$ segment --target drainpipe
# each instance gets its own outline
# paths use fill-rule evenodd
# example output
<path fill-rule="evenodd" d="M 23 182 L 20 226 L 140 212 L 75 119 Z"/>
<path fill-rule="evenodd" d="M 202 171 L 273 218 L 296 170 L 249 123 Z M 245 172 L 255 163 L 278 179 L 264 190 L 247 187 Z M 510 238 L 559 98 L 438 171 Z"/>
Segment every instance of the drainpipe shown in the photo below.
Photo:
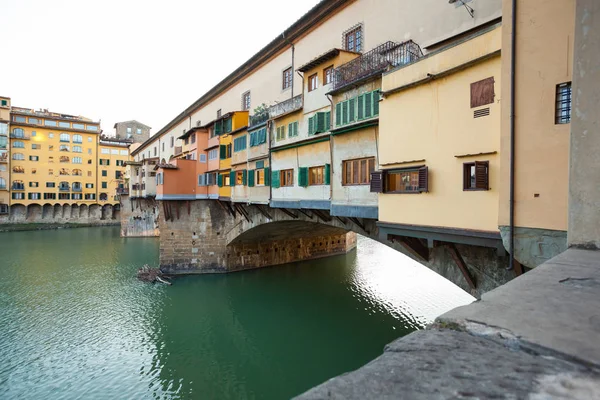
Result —
<path fill-rule="evenodd" d="M 294 84 L 293 73 L 294 69 L 295 53 L 295 47 L 293 43 L 289 41 L 289 39 L 285 36 L 285 32 L 283 32 L 282 35 L 283 39 L 291 46 L 292 64 L 291 63 L 292 72 L 291 91 L 291 98 L 295 97 L 294 96 Z"/>
<path fill-rule="evenodd" d="M 270 202 L 272 199 L 272 185 L 273 183 L 271 177 L 272 179 L 272 172 L 273 170 L 271 152 L 271 140 L 272 120 L 267 121 L 267 130 L 269 138 L 268 143 L 269 149 L 268 147 L 269 171 L 270 176 L 268 177 L 269 181 L 269 197 L 268 202 L 270 207 Z M 265 175 L 265 179 L 267 178 Z"/>
<path fill-rule="evenodd" d="M 515 81 L 516 59 L 517 7 L 517 0 L 512 0 L 512 22 L 511 45 L 510 100 L 510 147 L 509 198 L 509 265 L 506 270 L 513 270 L 515 258 L 514 255 L 514 237 L 515 223 L 514 219 L 515 175 Z"/>
<path fill-rule="evenodd" d="M 330 133 L 330 175 L 331 173 L 330 180 L 330 205 L 333 200 L 333 190 L 332 185 L 333 180 L 332 178 L 334 171 L 333 163 L 334 155 L 334 148 L 333 144 L 334 138 Z M 334 108 L 333 99 L 328 93 L 326 96 L 329 101 L 331 105 L 330 120 L 330 127 L 332 127 L 334 119 L 333 118 Z M 331 211 L 331 204 L 330 206 L 330 213 Z"/>

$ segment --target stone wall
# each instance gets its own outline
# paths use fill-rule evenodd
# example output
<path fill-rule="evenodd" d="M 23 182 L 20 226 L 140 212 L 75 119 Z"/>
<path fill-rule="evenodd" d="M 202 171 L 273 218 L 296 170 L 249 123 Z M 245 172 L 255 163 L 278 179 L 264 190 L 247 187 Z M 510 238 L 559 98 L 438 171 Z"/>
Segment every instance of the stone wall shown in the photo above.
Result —
<path fill-rule="evenodd" d="M 9 214 L 0 216 L 0 224 L 64 224 L 69 223 L 73 224 L 100 225 L 117 225 L 120 221 L 120 208 L 109 204 L 104 205 L 94 204 L 63 204 L 47 204 L 42 205 L 38 204 L 31 204 L 27 206 L 18 204 L 9 206 Z"/>
<path fill-rule="evenodd" d="M 158 237 L 160 234 L 158 223 L 159 217 L 159 210 L 157 202 L 153 199 L 144 199 L 140 198 L 132 199 L 128 196 L 121 196 L 120 205 L 121 237 Z"/>

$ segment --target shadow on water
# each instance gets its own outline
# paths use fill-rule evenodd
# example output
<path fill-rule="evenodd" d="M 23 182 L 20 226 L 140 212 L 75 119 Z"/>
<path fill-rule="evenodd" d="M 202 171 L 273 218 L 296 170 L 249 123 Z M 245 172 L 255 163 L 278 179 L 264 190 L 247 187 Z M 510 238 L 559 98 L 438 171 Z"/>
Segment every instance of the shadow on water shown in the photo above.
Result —
<path fill-rule="evenodd" d="M 190 276 L 178 278 L 173 286 L 148 285 L 135 280 L 135 270 L 146 263 L 155 265 L 158 257 L 158 241 L 154 239 L 123 239 L 118 237 L 118 228 L 84 228 L 68 230 L 0 234 L 0 251 L 3 257 L 0 291 L 0 398 L 165 398 L 169 399 L 192 398 L 286 398 L 299 393 L 333 376 L 356 368 L 380 354 L 385 344 L 424 325 L 446 310 L 472 301 L 472 297 L 442 278 L 396 252 L 366 238 L 359 238 L 359 249 L 346 255 L 227 275 Z"/>

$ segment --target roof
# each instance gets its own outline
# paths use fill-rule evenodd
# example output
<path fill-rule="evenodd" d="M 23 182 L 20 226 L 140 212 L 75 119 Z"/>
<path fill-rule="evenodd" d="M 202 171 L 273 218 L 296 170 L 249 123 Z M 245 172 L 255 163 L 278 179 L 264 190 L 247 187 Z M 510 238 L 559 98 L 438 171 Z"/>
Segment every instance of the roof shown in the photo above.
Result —
<path fill-rule="evenodd" d="M 150 129 L 152 128 L 136 120 L 130 120 L 128 121 L 118 122 L 114 124 L 114 127 L 116 130 L 117 126 L 117 125 L 122 124 L 134 123 L 135 124 L 140 125 L 146 128 Z"/>
<path fill-rule="evenodd" d="M 297 69 L 300 72 L 306 72 L 311 69 L 325 62 L 334 58 L 340 54 L 341 49 L 335 48 L 320 55 L 315 58 Z"/>
<path fill-rule="evenodd" d="M 154 170 L 157 170 L 161 168 L 164 169 L 178 169 L 178 167 L 172 164 L 166 163 L 159 163 L 155 165 Z"/>
<path fill-rule="evenodd" d="M 199 108 L 208 103 L 248 75 L 254 71 L 281 51 L 289 47 L 294 40 L 298 40 L 308 32 L 317 28 L 325 19 L 330 17 L 346 5 L 356 0 L 322 0 L 283 32 L 248 60 L 202 96 L 172 120 L 159 131 L 140 146 L 139 150 L 143 149 L 157 138 L 165 134 Z"/>

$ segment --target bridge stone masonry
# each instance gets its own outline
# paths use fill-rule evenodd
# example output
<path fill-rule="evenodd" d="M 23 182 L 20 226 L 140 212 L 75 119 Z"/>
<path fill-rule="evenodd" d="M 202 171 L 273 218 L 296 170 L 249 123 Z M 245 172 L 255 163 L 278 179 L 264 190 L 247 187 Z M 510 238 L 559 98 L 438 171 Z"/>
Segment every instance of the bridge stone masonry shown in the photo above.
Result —
<path fill-rule="evenodd" d="M 506 255 L 498 255 L 497 249 L 465 244 L 457 244 L 440 241 L 430 241 L 430 248 L 425 240 L 405 237 L 382 241 L 376 219 L 368 219 L 331 216 L 328 210 L 273 208 L 266 205 L 251 205 L 213 200 L 198 200 L 192 201 L 170 200 L 157 202 L 159 212 L 158 223 L 160 234 L 160 267 L 165 273 L 184 274 L 223 273 L 271 266 L 348 253 L 356 247 L 356 233 L 378 241 L 397 250 L 428 267 L 474 295 L 478 296 L 510 280 L 515 274 L 505 270 Z"/>

